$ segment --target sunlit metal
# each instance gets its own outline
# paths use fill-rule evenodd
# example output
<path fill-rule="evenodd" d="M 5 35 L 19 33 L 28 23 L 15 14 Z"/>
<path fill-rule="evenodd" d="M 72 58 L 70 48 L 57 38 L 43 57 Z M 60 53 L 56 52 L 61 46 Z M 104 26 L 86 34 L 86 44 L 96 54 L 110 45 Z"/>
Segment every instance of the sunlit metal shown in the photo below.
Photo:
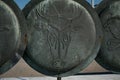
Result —
<path fill-rule="evenodd" d="M 91 4 L 93 8 L 95 7 L 94 4 L 94 0 L 91 0 Z"/>

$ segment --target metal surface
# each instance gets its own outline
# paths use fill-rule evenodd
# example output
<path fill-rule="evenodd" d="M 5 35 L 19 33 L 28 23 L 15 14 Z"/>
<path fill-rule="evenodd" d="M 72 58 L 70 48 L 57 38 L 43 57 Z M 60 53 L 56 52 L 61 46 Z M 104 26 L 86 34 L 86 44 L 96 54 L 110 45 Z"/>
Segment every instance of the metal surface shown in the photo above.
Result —
<path fill-rule="evenodd" d="M 94 9 L 95 5 L 94 7 L 95 4 L 94 2 L 96 1 L 92 0 L 91 0 L 91 4 Z"/>
<path fill-rule="evenodd" d="M 98 6 L 96 9 L 100 17 L 101 21 L 103 25 L 104 38 L 101 49 L 98 56 L 97 55 L 96 61 L 105 68 L 111 71 L 116 72 L 120 72 L 120 0 L 106 0 L 104 1 L 99 5 Z"/>
<path fill-rule="evenodd" d="M 61 77 L 57 77 L 57 80 L 61 80 L 62 78 Z"/>
<path fill-rule="evenodd" d="M 97 16 L 95 12 L 86 1 L 72 0 L 34 0 L 36 1 L 31 1 L 25 8 L 23 11 L 26 17 L 29 26 L 28 27 L 29 32 L 28 33 L 28 43 L 24 57 L 24 58 L 28 64 L 36 70 L 44 74 L 51 76 L 56 76 L 60 77 L 72 75 L 77 73 L 85 68 L 93 61 L 97 54 L 97 52 L 100 46 L 100 44 L 102 37 L 100 29 L 101 25 Z"/>
<path fill-rule="evenodd" d="M 15 65 L 18 61 L 23 53 L 24 48 L 25 50 L 25 45 L 24 41 L 25 43 L 24 37 L 25 39 L 25 32 L 23 32 L 27 29 L 25 29 L 26 25 L 25 27 L 25 22 L 24 22 L 25 20 L 20 11 L 20 10 L 13 1 L 9 0 L 3 0 L 5 1 L 0 0 L 0 74 L 1 74 L 7 71 Z"/>

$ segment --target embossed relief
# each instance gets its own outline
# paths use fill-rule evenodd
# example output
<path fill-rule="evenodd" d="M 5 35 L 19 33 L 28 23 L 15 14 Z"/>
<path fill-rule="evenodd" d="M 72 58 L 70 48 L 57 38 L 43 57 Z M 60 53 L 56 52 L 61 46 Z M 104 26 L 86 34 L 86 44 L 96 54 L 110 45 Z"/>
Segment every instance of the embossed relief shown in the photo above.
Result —
<path fill-rule="evenodd" d="M 119 48 L 120 48 L 120 17 L 118 16 L 114 17 L 113 17 L 107 20 L 108 21 L 104 24 L 104 28 L 106 32 L 110 32 L 110 33 L 112 36 L 112 38 L 107 41 L 107 44 L 108 50 L 115 50 Z"/>
<path fill-rule="evenodd" d="M 72 22 L 77 19 L 80 18 L 80 17 L 82 13 L 81 11 L 80 14 L 75 17 L 71 18 L 66 18 L 62 16 L 55 6 L 55 5 L 52 4 L 53 8 L 54 10 L 55 8 L 55 13 L 57 14 L 56 16 L 52 16 L 52 19 L 53 18 L 57 18 L 57 21 L 61 21 L 62 20 L 66 22 L 64 26 L 63 25 L 63 29 L 61 25 L 54 25 L 48 17 L 48 16 L 51 17 L 51 16 L 47 15 L 47 18 L 46 16 L 43 16 L 47 14 L 43 13 L 41 13 L 43 12 L 38 9 L 35 10 L 36 16 L 37 14 L 37 19 L 42 19 L 38 21 L 41 21 L 35 24 L 37 25 L 33 26 L 38 30 L 41 31 L 46 34 L 46 37 L 50 51 L 52 58 L 53 59 L 51 63 L 53 64 L 51 65 L 57 69 L 59 69 L 64 68 L 66 61 L 64 61 L 68 54 L 68 49 L 72 39 L 72 33 L 74 25 L 72 25 Z M 39 8 L 42 10 L 44 9 Z M 78 25 L 77 27 L 79 27 Z M 77 60 L 79 60 L 78 58 Z"/>
<path fill-rule="evenodd" d="M 7 31 L 11 30 L 10 29 L 8 26 L 4 26 L 0 25 L 0 32 Z"/>

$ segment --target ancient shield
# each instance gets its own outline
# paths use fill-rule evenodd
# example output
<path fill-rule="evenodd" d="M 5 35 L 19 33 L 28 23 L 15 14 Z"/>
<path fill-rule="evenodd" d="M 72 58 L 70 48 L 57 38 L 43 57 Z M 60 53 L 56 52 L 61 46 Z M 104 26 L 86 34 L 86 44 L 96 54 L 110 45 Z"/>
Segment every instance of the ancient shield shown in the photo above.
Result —
<path fill-rule="evenodd" d="M 100 18 L 103 26 L 102 29 L 103 27 L 104 38 L 101 48 L 101 49 L 96 59 L 97 62 L 105 68 L 111 71 L 118 72 L 120 72 L 120 43 L 119 45 L 120 41 L 120 0 L 104 0 L 106 1 L 102 1 L 98 6 L 96 9 L 96 11 L 97 11 Z"/>
<path fill-rule="evenodd" d="M 99 49 L 102 38 L 101 25 L 97 15 L 90 5 L 85 1 L 83 0 L 32 0 L 24 9 L 23 11 L 27 21 L 28 25 L 28 44 L 25 53 L 24 58 L 29 65 L 36 70 L 44 74 L 51 76 L 59 76 L 59 77 L 72 75 L 77 73 L 84 69 L 85 68 L 93 61 L 97 54 L 98 49 Z"/>
<path fill-rule="evenodd" d="M 26 22 L 25 24 L 25 19 L 22 14 L 20 10 L 14 2 L 10 0 L 0 0 L 0 74 L 4 73 L 5 72 L 11 68 L 17 63 L 24 51 L 25 47 L 25 33 L 26 27 L 25 29 L 26 25 L 25 27 Z"/>

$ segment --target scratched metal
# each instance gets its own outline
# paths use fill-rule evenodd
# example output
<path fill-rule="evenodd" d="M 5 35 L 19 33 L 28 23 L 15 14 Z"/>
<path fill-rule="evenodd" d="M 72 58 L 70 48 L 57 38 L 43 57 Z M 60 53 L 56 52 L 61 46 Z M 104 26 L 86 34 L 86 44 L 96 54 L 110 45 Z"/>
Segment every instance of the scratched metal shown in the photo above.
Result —
<path fill-rule="evenodd" d="M 97 58 L 96 57 L 97 62 L 105 68 L 112 71 L 119 72 L 120 72 L 120 0 L 105 0 L 107 1 L 103 1 L 99 6 L 98 4 L 97 11 L 100 17 L 101 21 L 103 25 L 104 37 L 104 41 L 103 41 L 101 49 L 99 54 Z"/>
<path fill-rule="evenodd" d="M 18 11 L 18 12 L 14 13 L 14 11 L 16 8 L 16 6 L 14 2 L 13 1 L 3 0 L 5 1 L 0 0 L 0 74 L 1 74 L 7 71 L 16 64 L 19 59 L 20 59 L 20 55 L 22 55 L 23 51 L 23 50 L 25 47 L 26 46 L 22 44 L 25 43 L 21 40 L 25 39 L 22 37 L 24 36 L 21 28 L 22 27 L 20 26 L 24 27 L 23 24 L 21 25 L 20 18 L 17 13 L 18 13 L 20 12 L 18 10 L 15 11 Z M 14 9 L 11 8 L 15 7 L 14 8 Z M 19 15 L 20 16 L 20 13 Z"/>
<path fill-rule="evenodd" d="M 44 74 L 51 76 L 66 76 L 75 74 L 82 70 L 91 63 L 92 59 L 93 61 L 96 55 L 97 55 L 96 51 L 98 50 L 98 46 L 100 46 L 98 43 L 100 43 L 100 38 L 99 41 L 96 46 L 96 43 L 98 34 L 96 32 L 96 24 L 92 16 L 91 15 L 84 6 L 85 5 L 91 7 L 84 1 L 78 2 L 71 0 L 35 0 L 37 1 L 32 1 L 25 7 L 24 12 L 29 26 L 28 27 L 29 32 L 28 35 L 28 43 L 25 55 L 24 57 L 28 64 L 38 71 Z M 93 13 L 96 18 L 96 15 L 94 11 L 90 8 L 94 13 Z M 98 24 L 99 26 L 99 20 L 96 19 Z M 101 37 L 101 34 L 99 33 L 100 34 L 99 38 Z M 30 6 L 35 6 L 31 8 Z"/>

